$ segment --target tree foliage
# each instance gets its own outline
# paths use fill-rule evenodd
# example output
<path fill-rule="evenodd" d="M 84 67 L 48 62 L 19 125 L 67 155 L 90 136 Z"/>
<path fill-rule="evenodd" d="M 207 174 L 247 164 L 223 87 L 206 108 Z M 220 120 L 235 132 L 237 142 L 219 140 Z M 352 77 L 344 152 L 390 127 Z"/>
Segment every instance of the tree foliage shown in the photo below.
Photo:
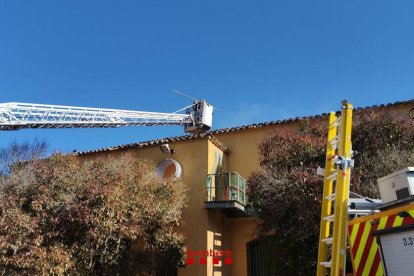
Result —
<path fill-rule="evenodd" d="M 414 119 L 396 114 L 374 111 L 361 113 L 356 113 L 357 123 L 353 129 L 353 133 L 352 138 L 354 151 L 356 151 L 355 162 L 351 183 L 351 188 L 356 192 L 368 197 L 379 198 L 379 193 L 377 187 L 376 180 L 381 177 L 414 164 Z"/>
<path fill-rule="evenodd" d="M 314 274 L 316 266 L 323 178 L 315 174 L 318 166 L 324 167 L 326 142 L 326 132 L 319 124 L 306 122 L 297 131 L 286 133 L 276 133 L 266 138 L 259 147 L 261 158 L 261 169 L 251 175 L 248 181 L 250 197 L 255 212 L 263 222 L 259 229 L 264 236 L 273 233 L 274 252 L 282 252 L 274 258 L 276 268 L 275 275 L 284 275 L 291 273 L 298 275 L 307 275 Z M 351 191 L 355 192 L 368 197 L 379 197 L 376 185 L 376 179 L 414 163 L 414 123 L 412 119 L 377 111 L 355 113 L 353 132 L 353 148 L 355 152 L 355 167 L 352 172 L 351 183 Z"/>
<path fill-rule="evenodd" d="M 15 141 L 10 142 L 8 146 L 0 149 L 0 175 L 8 175 L 13 164 L 28 160 L 38 159 L 46 156 L 48 147 L 48 144 L 46 140 L 35 139 L 35 140 L 31 142 L 27 141 L 22 143 Z"/>
<path fill-rule="evenodd" d="M 185 188 L 176 180 L 164 181 L 158 178 L 154 172 L 154 165 L 143 160 L 137 160 L 129 156 L 80 162 L 76 157 L 56 155 L 44 160 L 33 160 L 13 169 L 8 177 L 4 178 L 1 184 L 0 215 L 0 272 L 9 275 L 60 275 L 64 274 L 101 275 L 139 275 L 158 266 L 180 265 L 184 256 L 183 245 L 183 238 L 174 231 L 181 222 L 181 213 L 185 203 Z"/>

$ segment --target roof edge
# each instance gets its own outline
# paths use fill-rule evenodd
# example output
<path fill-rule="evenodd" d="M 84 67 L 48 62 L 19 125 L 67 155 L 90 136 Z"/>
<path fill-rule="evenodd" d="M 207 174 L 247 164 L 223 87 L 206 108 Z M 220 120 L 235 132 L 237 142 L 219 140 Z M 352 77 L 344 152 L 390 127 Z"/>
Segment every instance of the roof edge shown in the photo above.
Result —
<path fill-rule="evenodd" d="M 236 131 L 269 126 L 285 124 L 305 120 L 328 118 L 328 113 L 322 113 L 322 114 L 310 116 L 298 117 L 281 120 L 258 123 L 239 126 L 238 127 L 224 128 L 198 134 L 169 137 L 147 141 L 102 148 L 93 150 L 89 150 L 72 153 L 75 155 L 83 155 L 107 152 L 117 150 L 137 148 L 137 149 L 149 146 L 159 145 L 165 143 L 191 140 L 203 138 L 208 138 L 218 147 L 224 151 L 222 152 L 227 152 L 230 150 L 214 136 L 216 134 L 232 132 Z M 403 105 L 414 104 L 414 98 L 406 101 L 399 101 L 392 103 L 368 106 L 366 107 L 353 107 L 356 112 L 374 109 L 391 107 Z"/>

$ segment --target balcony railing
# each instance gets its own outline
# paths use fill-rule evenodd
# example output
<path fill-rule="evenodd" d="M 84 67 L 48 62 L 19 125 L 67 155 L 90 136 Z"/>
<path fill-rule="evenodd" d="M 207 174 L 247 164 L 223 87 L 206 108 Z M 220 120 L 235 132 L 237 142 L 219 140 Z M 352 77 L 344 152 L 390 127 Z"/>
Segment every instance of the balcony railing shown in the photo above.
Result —
<path fill-rule="evenodd" d="M 239 174 L 234 172 L 229 173 L 209 174 L 206 179 L 207 202 L 216 202 L 235 201 L 245 206 L 246 204 L 246 182 Z"/>

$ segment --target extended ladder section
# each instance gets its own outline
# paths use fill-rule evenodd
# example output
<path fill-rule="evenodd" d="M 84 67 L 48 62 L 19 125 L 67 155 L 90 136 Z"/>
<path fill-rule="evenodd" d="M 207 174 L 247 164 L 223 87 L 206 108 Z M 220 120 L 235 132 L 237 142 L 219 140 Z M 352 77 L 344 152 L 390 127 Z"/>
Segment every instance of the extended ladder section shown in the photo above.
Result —
<path fill-rule="evenodd" d="M 346 247 L 346 228 L 348 216 L 348 205 L 350 178 L 350 171 L 353 166 L 351 143 L 352 119 L 352 105 L 344 101 L 342 103 L 341 116 L 337 118 L 334 112 L 330 113 L 329 120 L 325 166 L 324 173 L 324 182 L 321 217 L 318 253 L 317 276 L 336 275 L 334 276 L 344 275 L 345 271 Z"/>
<path fill-rule="evenodd" d="M 204 100 L 199 101 L 195 101 L 191 110 L 184 114 L 172 113 L 164 113 L 109 109 L 81 107 L 54 105 L 19 103 L 13 102 L 0 104 L 0 130 L 15 130 L 27 128 L 102 128 L 126 126 L 144 126 L 167 125 L 184 125 L 186 132 L 199 132 L 209 130 L 212 124 L 212 117 L 213 107 Z"/>

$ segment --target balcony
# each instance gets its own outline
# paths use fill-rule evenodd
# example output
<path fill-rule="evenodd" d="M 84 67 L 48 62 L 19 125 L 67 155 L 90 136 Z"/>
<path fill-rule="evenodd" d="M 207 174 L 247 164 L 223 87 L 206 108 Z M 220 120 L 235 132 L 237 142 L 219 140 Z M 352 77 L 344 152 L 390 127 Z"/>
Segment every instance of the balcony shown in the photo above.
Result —
<path fill-rule="evenodd" d="M 228 173 L 210 174 L 206 176 L 206 186 L 207 198 L 205 204 L 205 208 L 211 210 L 219 210 L 224 212 L 230 217 L 243 217 L 248 216 L 246 209 L 247 198 L 246 197 L 246 181 L 237 173 L 232 172 Z"/>

